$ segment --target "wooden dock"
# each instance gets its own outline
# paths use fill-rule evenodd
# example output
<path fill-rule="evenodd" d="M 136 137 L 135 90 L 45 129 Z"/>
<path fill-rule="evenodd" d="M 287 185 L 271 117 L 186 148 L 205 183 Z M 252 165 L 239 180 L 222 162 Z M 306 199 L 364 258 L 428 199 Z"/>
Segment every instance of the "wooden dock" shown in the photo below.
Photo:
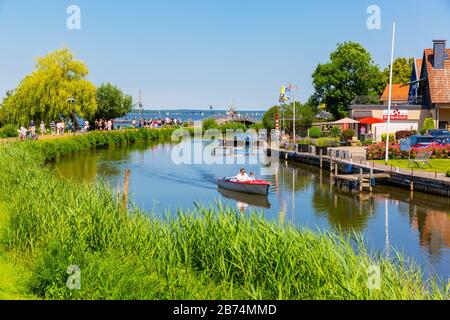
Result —
<path fill-rule="evenodd" d="M 373 187 L 377 181 L 384 179 L 388 179 L 392 176 L 387 173 L 378 173 L 376 174 L 343 174 L 333 175 L 334 184 L 342 189 L 346 186 L 351 192 L 356 191 L 362 192 L 366 190 L 366 191 L 373 192 Z"/>
<path fill-rule="evenodd" d="M 390 185 L 410 190 L 412 192 L 417 191 L 446 197 L 450 197 L 450 178 L 446 177 L 442 174 L 410 169 L 409 170 L 378 164 L 373 161 L 365 161 L 361 159 L 354 160 L 352 159 L 342 159 L 331 155 L 304 153 L 276 148 L 272 146 L 268 150 L 269 157 L 274 153 L 278 154 L 280 159 L 293 161 L 318 167 L 321 169 L 330 170 L 330 177 L 339 176 L 347 176 L 352 175 L 358 177 L 362 171 L 364 175 L 371 174 L 376 179 L 371 179 L 372 189 L 375 184 L 382 185 Z M 354 182 L 354 178 L 349 178 L 342 181 L 343 188 L 348 185 L 350 179 Z M 353 184 L 351 189 L 355 191 L 359 191 L 361 185 Z M 371 188 L 367 185 L 367 181 L 361 183 L 364 191 Z M 351 166 L 351 172 L 348 171 Z"/>

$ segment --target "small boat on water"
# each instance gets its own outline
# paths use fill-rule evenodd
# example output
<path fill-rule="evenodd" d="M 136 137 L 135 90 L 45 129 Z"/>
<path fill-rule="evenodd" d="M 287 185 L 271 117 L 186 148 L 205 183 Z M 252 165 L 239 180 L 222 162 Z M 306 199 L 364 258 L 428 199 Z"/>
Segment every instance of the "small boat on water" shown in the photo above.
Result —
<path fill-rule="evenodd" d="M 268 195 L 271 183 L 267 181 L 261 180 L 256 180 L 250 181 L 240 182 L 232 178 L 225 178 L 218 180 L 218 184 L 221 188 L 238 192 L 261 195 Z"/>

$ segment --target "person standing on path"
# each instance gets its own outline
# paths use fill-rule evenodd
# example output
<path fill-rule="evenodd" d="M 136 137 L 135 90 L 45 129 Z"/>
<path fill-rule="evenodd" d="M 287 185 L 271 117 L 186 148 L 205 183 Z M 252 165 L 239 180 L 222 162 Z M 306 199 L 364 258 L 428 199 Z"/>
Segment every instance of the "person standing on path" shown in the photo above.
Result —
<path fill-rule="evenodd" d="M 53 120 L 50 124 L 50 127 L 52 136 L 55 136 L 56 134 L 56 125 L 54 121 Z"/>
<path fill-rule="evenodd" d="M 36 129 L 35 124 L 33 120 L 31 120 L 30 125 L 30 130 L 32 135 L 35 135 L 36 133 Z"/>
<path fill-rule="evenodd" d="M 45 136 L 46 132 L 46 129 L 44 121 L 41 121 L 40 128 L 40 134 L 43 136 Z"/>

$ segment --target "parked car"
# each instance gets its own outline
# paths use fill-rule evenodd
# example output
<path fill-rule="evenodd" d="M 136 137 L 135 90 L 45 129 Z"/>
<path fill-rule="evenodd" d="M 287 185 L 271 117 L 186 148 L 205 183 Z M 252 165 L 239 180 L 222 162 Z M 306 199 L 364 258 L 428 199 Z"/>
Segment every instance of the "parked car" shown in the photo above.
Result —
<path fill-rule="evenodd" d="M 436 142 L 438 142 L 437 141 L 436 137 L 429 135 L 430 136 L 418 135 L 414 135 L 407 139 L 410 141 L 410 146 L 415 148 L 426 147 Z"/>
<path fill-rule="evenodd" d="M 429 133 L 429 135 L 436 137 L 446 136 L 450 136 L 450 132 L 447 130 L 430 130 Z"/>
<path fill-rule="evenodd" d="M 418 148 L 423 148 L 428 146 L 434 143 L 443 144 L 443 145 L 450 144 L 450 135 L 446 135 L 432 136 L 431 135 L 425 136 L 419 135 L 415 135 L 407 139 L 407 142 L 409 139 L 409 144 L 411 147 Z"/>
<path fill-rule="evenodd" d="M 450 144 L 450 135 L 443 135 L 441 136 L 436 136 L 437 141 L 439 144 L 446 145 Z"/>

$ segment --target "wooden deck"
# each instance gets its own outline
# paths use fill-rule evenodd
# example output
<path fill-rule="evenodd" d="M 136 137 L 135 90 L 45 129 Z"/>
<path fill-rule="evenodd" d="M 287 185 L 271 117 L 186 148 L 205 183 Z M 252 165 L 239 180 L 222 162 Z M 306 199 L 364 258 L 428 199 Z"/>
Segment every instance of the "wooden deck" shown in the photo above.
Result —
<path fill-rule="evenodd" d="M 388 179 L 392 176 L 387 173 L 378 173 L 376 174 L 343 174 L 333 175 L 334 184 L 342 189 L 346 187 L 351 191 L 357 191 L 362 192 L 366 190 L 372 193 L 374 184 L 379 180 L 384 179 Z"/>

